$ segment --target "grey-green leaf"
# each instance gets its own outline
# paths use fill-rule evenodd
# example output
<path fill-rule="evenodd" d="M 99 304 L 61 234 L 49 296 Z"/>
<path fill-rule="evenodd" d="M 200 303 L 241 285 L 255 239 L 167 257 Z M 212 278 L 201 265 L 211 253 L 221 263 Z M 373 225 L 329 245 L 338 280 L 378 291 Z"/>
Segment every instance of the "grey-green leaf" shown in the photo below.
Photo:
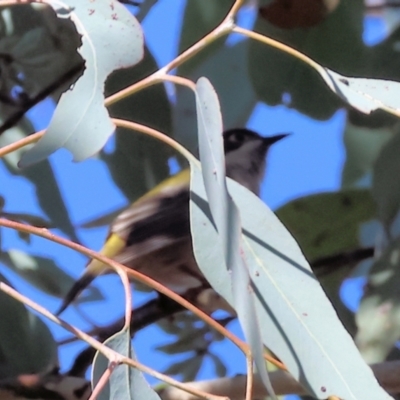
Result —
<path fill-rule="evenodd" d="M 72 87 L 62 95 L 45 135 L 31 150 L 24 154 L 20 162 L 23 167 L 44 159 L 61 147 L 68 149 L 74 156 L 74 160 L 81 161 L 99 151 L 113 132 L 115 128 L 104 105 L 104 84 L 108 75 L 116 69 L 128 67 L 139 62 L 143 55 L 143 35 L 139 24 L 134 17 L 122 4 L 117 1 L 102 0 L 94 2 L 87 0 L 68 0 L 64 2 L 71 9 L 70 16 L 82 36 L 82 46 L 79 51 L 86 62 L 86 68 L 83 74 Z M 59 3 L 54 2 L 56 9 Z"/>
<path fill-rule="evenodd" d="M 358 347 L 366 362 L 371 363 L 375 363 L 384 361 L 396 342 L 400 337 L 400 293 L 399 289 L 400 281 L 400 239 L 398 238 L 389 245 L 380 258 L 375 261 L 371 269 L 360 306 L 356 314 L 356 321 L 358 329 L 355 339 Z"/>
<path fill-rule="evenodd" d="M 29 254 L 20 250 L 14 249 L 10 249 L 0 255 L 0 262 L 2 262 L 20 276 L 38 289 L 50 295 L 63 299 L 76 280 L 73 278 L 57 265 L 53 259 L 41 256 Z M 102 296 L 98 290 L 96 291 L 91 288 L 91 293 L 90 300 L 101 300 Z"/>
<path fill-rule="evenodd" d="M 294 200 L 284 205 L 276 211 L 276 215 L 296 239 L 306 256 L 310 260 L 352 250 L 359 247 L 359 233 L 361 224 L 370 220 L 376 218 L 376 207 L 368 189 L 350 189 L 342 191 L 322 193 L 311 195 Z"/>
<path fill-rule="evenodd" d="M 23 148 L 8 154 L 2 159 L 9 172 L 15 175 L 20 175 L 30 180 L 35 187 L 39 204 L 43 210 L 51 220 L 51 224 L 61 230 L 73 240 L 79 243 L 79 239 L 76 234 L 74 227 L 70 219 L 51 165 L 49 161 L 45 160 L 28 168 L 20 170 L 17 165 L 18 161 L 26 148 Z M 0 147 L 13 143 L 25 137 L 33 131 L 33 126 L 24 118 L 20 123 L 0 135 Z"/>
<path fill-rule="evenodd" d="M 104 388 L 98 397 L 98 400 L 118 400 L 122 399 L 137 400 L 160 400 L 159 396 L 150 386 L 144 377 L 141 371 L 123 364 L 121 364 L 116 367 L 111 376 L 108 383 Z M 107 339 L 104 344 L 122 355 L 135 359 L 135 355 L 131 345 L 130 331 L 125 329 L 120 332 Z M 101 353 L 96 353 L 92 371 L 92 387 L 96 385 L 108 366 L 108 361 Z"/>
<path fill-rule="evenodd" d="M 363 126 L 357 126 L 348 121 L 344 133 L 344 143 L 346 150 L 346 159 L 342 174 L 342 187 L 349 187 L 353 186 L 368 173 L 371 173 L 375 162 L 382 148 L 385 144 L 393 135 L 393 128 L 386 126 L 374 129 Z"/>
<path fill-rule="evenodd" d="M 222 135 L 222 118 L 218 98 L 210 82 L 205 78 L 200 78 L 196 84 L 196 104 L 199 134 L 199 142 L 200 156 L 202 163 L 202 173 L 210 208 L 218 233 L 218 237 L 224 256 L 224 263 L 219 263 L 219 269 L 228 269 L 231 274 L 231 279 L 226 281 L 227 287 L 231 282 L 233 303 L 246 338 L 250 346 L 254 360 L 261 378 L 269 393 L 275 398 L 274 392 L 267 372 L 265 362 L 262 355 L 263 347 L 254 302 L 254 292 L 250 289 L 250 278 L 245 261 L 242 256 L 240 214 L 227 189 L 224 150 Z M 197 170 L 192 164 L 191 173 L 191 188 L 194 181 Z M 209 278 L 213 275 L 206 275 L 212 286 L 214 282 Z"/>
<path fill-rule="evenodd" d="M 13 378 L 21 374 L 31 374 L 44 372 L 58 365 L 58 352 L 57 345 L 50 331 L 45 323 L 34 314 L 27 310 L 23 304 L 12 298 L 0 290 L 0 379 Z M 7 280 L 0 274 L 0 280 L 8 284 Z"/>
<path fill-rule="evenodd" d="M 400 169 L 400 159 L 399 155 L 400 143 L 400 134 L 399 132 L 383 147 L 375 164 L 373 172 L 372 194 L 377 204 L 377 209 L 379 217 L 387 230 L 390 230 L 390 227 L 399 210 L 400 204 L 400 183 L 399 179 Z"/>
<path fill-rule="evenodd" d="M 295 241 L 271 210 L 256 196 L 235 182 L 228 180 L 229 191 L 241 211 L 243 231 L 243 250 L 252 280 L 252 287 L 256 294 L 256 306 L 263 342 L 269 348 L 283 361 L 291 373 L 314 396 L 321 399 L 334 395 L 347 399 L 390 399 L 390 397 L 378 384 L 370 369 L 362 359 L 350 336 L 340 323 L 335 312 Z M 203 269 L 208 265 L 214 266 L 222 263 L 224 258 L 221 249 L 214 245 L 219 239 L 210 218 L 210 213 L 200 179 L 192 186 L 193 193 L 191 199 L 191 222 L 194 227 L 192 232 L 196 257 Z M 233 305 L 232 293 L 227 288 L 230 277 L 219 268 L 214 279 L 218 284 L 213 286 Z"/>

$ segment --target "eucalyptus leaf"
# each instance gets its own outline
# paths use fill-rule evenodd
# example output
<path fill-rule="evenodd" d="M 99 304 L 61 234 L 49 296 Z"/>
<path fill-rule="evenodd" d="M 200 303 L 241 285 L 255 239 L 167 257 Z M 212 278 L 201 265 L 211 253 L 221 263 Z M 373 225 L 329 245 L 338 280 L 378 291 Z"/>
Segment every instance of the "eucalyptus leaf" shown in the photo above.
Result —
<path fill-rule="evenodd" d="M 376 260 L 371 268 L 369 276 L 359 308 L 356 314 L 356 321 L 358 329 L 355 339 L 358 347 L 366 362 L 371 363 L 383 362 L 400 337 L 400 295 L 399 291 L 400 279 L 400 239 L 398 238 L 387 247 L 382 255 Z"/>
<path fill-rule="evenodd" d="M 220 0 L 216 2 L 212 0 L 192 0 L 187 1 L 183 17 L 183 22 L 180 36 L 179 47 L 179 55 L 186 50 L 218 26 L 226 15 L 233 4 L 232 0 Z M 192 72 L 198 65 L 202 63 L 215 53 L 220 50 L 225 38 L 214 41 L 198 54 L 192 57 L 178 68 L 178 74 L 186 76 Z"/>
<path fill-rule="evenodd" d="M 0 318 L 1 322 L 0 329 L 0 379 L 4 379 L 15 378 L 19 375 L 24 374 L 42 373 L 58 365 L 58 352 L 57 345 L 47 325 L 39 318 L 34 314 L 27 310 L 24 305 L 0 290 Z M 4 277 L 0 274 L 0 280 L 10 285 Z"/>
<path fill-rule="evenodd" d="M 362 178 L 367 174 L 371 173 L 375 162 L 382 148 L 393 135 L 393 127 L 384 127 L 374 129 L 362 126 L 357 126 L 348 121 L 344 133 L 344 143 L 346 151 L 346 160 L 343 168 L 342 177 L 342 186 L 347 188 L 353 186 Z"/>
<path fill-rule="evenodd" d="M 381 389 L 371 371 L 362 359 L 351 338 L 340 323 L 334 310 L 295 241 L 271 210 L 256 196 L 235 182 L 228 179 L 229 192 L 242 212 L 243 251 L 251 274 L 252 287 L 256 294 L 256 306 L 263 342 L 270 349 L 284 362 L 292 376 L 296 379 L 316 397 L 322 399 L 332 394 L 341 398 L 352 399 L 368 398 L 373 399 L 390 399 L 389 395 Z M 209 277 L 213 275 L 212 286 L 233 305 L 232 293 L 227 288 L 230 275 L 217 266 L 223 263 L 222 250 L 215 245 L 218 241 L 217 233 L 210 217 L 210 212 L 199 172 L 193 169 L 191 201 L 191 224 L 195 227 L 192 231 L 196 258 L 202 271 Z"/>
<path fill-rule="evenodd" d="M 22 176 L 31 181 L 35 188 L 39 204 L 44 212 L 51 219 L 51 224 L 61 230 L 73 240 L 79 243 L 79 239 L 75 233 L 75 229 L 71 221 L 58 184 L 51 165 L 48 160 L 43 161 L 28 168 L 20 170 L 17 165 L 20 158 L 26 148 L 14 151 L 3 157 L 2 160 L 10 173 Z M 27 119 L 24 119 L 16 125 L 0 135 L 0 148 L 8 145 L 24 138 L 34 130 L 32 126 Z"/>
<path fill-rule="evenodd" d="M 111 225 L 112 221 L 127 207 L 122 207 L 108 213 L 99 217 L 92 219 L 79 225 L 79 227 L 87 229 L 102 227 Z"/>
<path fill-rule="evenodd" d="M 117 400 L 121 399 L 140 400 L 160 400 L 159 396 L 148 384 L 141 371 L 123 364 L 119 364 L 115 369 L 111 375 L 108 383 L 103 389 L 97 398 L 99 400 Z M 105 345 L 122 355 L 130 358 L 135 359 L 135 355 L 131 345 L 131 340 L 129 330 L 125 329 L 111 337 L 104 342 Z M 92 387 L 95 387 L 108 367 L 108 360 L 101 354 L 97 352 L 94 361 L 92 372 Z"/>
<path fill-rule="evenodd" d="M 354 78 L 341 75 L 329 69 L 325 68 L 325 72 L 320 74 L 325 81 L 330 89 L 350 105 L 363 113 L 368 114 L 377 109 L 383 109 L 400 117 L 400 102 L 397 95 L 400 89 L 400 82 L 378 79 Z"/>
<path fill-rule="evenodd" d="M 355 76 L 364 76 L 368 73 L 372 75 L 376 68 L 371 70 L 371 60 L 372 50 L 364 45 L 362 38 L 364 15 L 364 2 L 360 0 L 341 1 L 336 9 L 327 16 L 325 20 L 315 26 L 307 28 L 285 29 L 278 28 L 269 23 L 259 14 L 254 27 L 255 31 L 282 42 L 294 48 L 307 55 L 320 64 L 348 75 Z M 249 65 L 252 84 L 260 99 L 270 105 L 285 104 L 315 119 L 322 120 L 330 118 L 337 109 L 343 105 L 343 101 L 337 97 L 329 90 L 315 71 L 296 58 L 281 51 L 254 40 L 250 45 Z"/>
<path fill-rule="evenodd" d="M 173 354 L 189 352 L 197 349 L 207 349 L 209 342 L 206 340 L 205 335 L 207 333 L 207 329 L 196 329 L 195 328 L 190 330 L 180 332 L 182 333 L 177 339 L 170 343 L 162 345 L 156 347 L 156 350 L 163 352 L 167 354 Z"/>
<path fill-rule="evenodd" d="M 378 215 L 388 232 L 399 210 L 400 204 L 400 183 L 398 177 L 400 173 L 400 162 L 399 158 L 400 140 L 400 131 L 388 141 L 382 149 L 377 160 L 376 161 L 373 172 L 372 193 L 373 197 L 377 204 Z"/>
<path fill-rule="evenodd" d="M 145 193 L 169 175 L 168 159 L 173 154 L 168 146 L 145 135 L 125 129 L 118 128 L 115 137 L 115 149 L 110 153 L 101 153 L 102 160 L 106 162 L 115 183 L 129 200 L 133 201 Z M 153 85 L 110 106 L 110 114 L 114 117 L 130 120 L 152 127 L 167 134 L 171 134 L 172 128 L 171 106 L 168 99 L 164 85 Z M 106 95 L 112 94 L 131 85 L 156 71 L 158 67 L 154 58 L 149 50 L 145 47 L 144 57 L 140 63 L 132 67 L 116 71 L 108 78 L 106 85 Z"/>
<path fill-rule="evenodd" d="M 308 259 L 312 260 L 355 249 L 360 246 L 359 235 L 362 223 L 366 222 L 376 217 L 376 207 L 368 189 L 348 189 L 337 192 L 320 193 L 296 199 L 284 205 L 276 211 L 276 215 L 291 233 Z"/>
<path fill-rule="evenodd" d="M 196 377 L 199 372 L 204 360 L 204 355 L 195 355 L 194 357 L 190 357 L 172 364 L 166 369 L 163 372 L 164 374 L 169 375 L 178 375 L 182 376 L 182 380 L 185 382 L 193 381 Z"/>
<path fill-rule="evenodd" d="M 225 364 L 223 362 L 220 357 L 212 353 L 208 353 L 208 355 L 214 364 L 215 370 L 216 375 L 219 377 L 225 377 L 227 374 L 227 368 Z"/>
<path fill-rule="evenodd" d="M 24 222 L 36 227 L 45 228 L 49 228 L 51 227 L 51 223 L 47 220 L 41 217 L 34 215 L 33 215 L 26 213 L 18 213 L 0 212 L 0 215 L 10 220 Z"/>
<path fill-rule="evenodd" d="M 276 399 L 266 368 L 262 354 L 263 348 L 255 306 L 254 292 L 250 289 L 250 278 L 246 263 L 242 256 L 241 241 L 241 226 L 239 212 L 234 202 L 228 193 L 226 182 L 225 160 L 222 136 L 222 118 L 218 98 L 211 84 L 207 79 L 202 77 L 196 82 L 196 105 L 199 134 L 199 146 L 204 184 L 211 211 L 224 257 L 223 263 L 219 264 L 221 269 L 229 270 L 231 277 L 226 282 L 232 291 L 233 306 L 238 315 L 240 323 L 250 347 L 255 364 L 265 386 L 272 397 Z M 193 167 L 191 173 L 191 188 L 193 183 Z M 205 276 L 209 280 L 210 274 Z"/>
<path fill-rule="evenodd" d="M 61 97 L 45 136 L 30 150 L 24 154 L 20 162 L 21 166 L 25 166 L 35 163 L 44 159 L 61 147 L 68 149 L 74 156 L 74 161 L 81 161 L 99 151 L 113 132 L 115 128 L 104 105 L 104 83 L 108 75 L 116 69 L 129 67 L 139 62 L 143 56 L 143 35 L 139 24 L 129 11 L 118 1 L 101 0 L 94 3 L 90 0 L 66 0 L 63 5 L 70 8 L 70 17 L 77 27 L 78 33 L 82 35 L 82 47 L 78 50 L 86 62 L 86 68 L 83 74 L 69 91 L 65 92 Z M 49 3 L 57 9 L 59 5 L 55 1 Z"/>
<path fill-rule="evenodd" d="M 35 287 L 43 292 L 58 298 L 64 298 L 76 280 L 68 274 L 55 263 L 55 261 L 49 258 L 36 255 L 29 254 L 17 249 L 11 249 L 0 255 L 0 261 L 16 273 Z M 85 301 L 100 300 L 103 298 L 100 292 L 90 288 L 90 296 L 84 296 Z"/>

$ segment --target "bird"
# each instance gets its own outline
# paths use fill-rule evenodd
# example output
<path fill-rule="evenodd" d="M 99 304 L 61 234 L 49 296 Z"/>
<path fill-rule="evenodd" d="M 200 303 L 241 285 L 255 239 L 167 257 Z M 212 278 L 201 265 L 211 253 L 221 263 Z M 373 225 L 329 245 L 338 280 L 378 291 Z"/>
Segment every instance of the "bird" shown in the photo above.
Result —
<path fill-rule="evenodd" d="M 192 290 L 198 292 L 212 290 L 197 265 L 193 252 L 190 225 L 189 207 L 190 193 L 189 189 L 190 171 L 186 169 L 163 181 L 120 213 L 111 224 L 105 243 L 100 253 L 128 267 L 138 271 L 157 281 L 178 294 L 184 296 Z M 226 175 L 259 196 L 260 188 L 265 173 L 267 153 L 271 146 L 289 134 L 285 133 L 264 137 L 256 132 L 246 128 L 235 128 L 223 132 L 223 139 L 226 164 Z M 56 314 L 60 315 L 93 280 L 96 276 L 113 270 L 94 258 L 88 264 L 82 275 L 69 290 Z"/>

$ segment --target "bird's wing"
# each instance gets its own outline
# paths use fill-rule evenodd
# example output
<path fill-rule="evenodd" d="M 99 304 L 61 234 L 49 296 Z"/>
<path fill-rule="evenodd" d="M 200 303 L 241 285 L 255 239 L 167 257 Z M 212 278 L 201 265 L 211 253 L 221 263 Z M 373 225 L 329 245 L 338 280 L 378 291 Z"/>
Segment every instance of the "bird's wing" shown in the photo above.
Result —
<path fill-rule="evenodd" d="M 181 184 L 166 188 L 150 196 L 146 196 L 133 204 L 133 205 L 124 211 L 115 219 L 110 228 L 110 235 L 115 234 L 126 242 L 126 246 L 118 255 L 118 261 L 122 263 L 126 263 L 136 258 L 175 244 L 183 240 L 187 240 L 190 236 L 189 201 L 189 188 L 187 184 Z"/>

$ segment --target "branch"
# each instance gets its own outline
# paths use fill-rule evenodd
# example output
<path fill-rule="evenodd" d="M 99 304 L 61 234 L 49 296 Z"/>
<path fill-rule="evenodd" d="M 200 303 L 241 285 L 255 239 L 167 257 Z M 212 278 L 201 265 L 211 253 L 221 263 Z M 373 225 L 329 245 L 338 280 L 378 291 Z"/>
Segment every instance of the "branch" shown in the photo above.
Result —
<path fill-rule="evenodd" d="M 246 376 L 242 375 L 229 378 L 222 378 L 213 380 L 194 382 L 188 383 L 189 385 L 205 392 L 228 397 L 232 400 L 242 400 L 245 398 L 246 382 Z M 390 394 L 400 393 L 400 361 L 392 361 L 372 365 L 371 367 L 375 376 L 382 387 Z M 303 388 L 288 372 L 281 371 L 270 372 L 269 376 L 276 395 L 284 395 L 291 394 L 303 395 L 308 394 Z M 159 392 L 162 400 L 197 400 L 197 398 L 187 393 L 172 387 L 168 387 Z M 253 398 L 263 398 L 268 395 L 262 382 L 259 375 L 254 375 Z"/>
<path fill-rule="evenodd" d="M 340 253 L 332 255 L 325 257 L 318 258 L 311 262 L 310 264 L 315 273 L 316 271 L 319 276 L 326 275 L 333 271 L 337 268 L 345 266 L 349 264 L 354 264 L 374 256 L 375 249 L 372 246 L 367 248 L 361 248 L 354 250 Z"/>
<path fill-rule="evenodd" d="M 25 114 L 29 110 L 56 90 L 68 82 L 79 73 L 82 73 L 84 69 L 85 63 L 83 62 L 74 66 L 66 72 L 55 81 L 45 88 L 32 98 L 28 98 L 21 108 L 5 120 L 0 126 L 0 134 L 1 134 L 16 124 Z"/>

